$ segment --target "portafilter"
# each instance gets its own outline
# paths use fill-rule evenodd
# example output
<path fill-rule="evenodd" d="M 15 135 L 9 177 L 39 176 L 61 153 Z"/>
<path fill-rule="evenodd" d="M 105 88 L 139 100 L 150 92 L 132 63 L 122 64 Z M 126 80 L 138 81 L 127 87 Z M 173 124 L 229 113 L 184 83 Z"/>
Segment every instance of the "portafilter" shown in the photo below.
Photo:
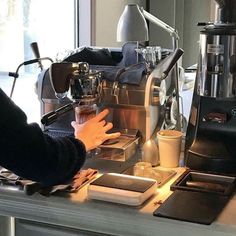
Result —
<path fill-rule="evenodd" d="M 72 102 L 56 110 L 50 112 L 44 115 L 41 120 L 42 124 L 47 126 L 51 124 L 56 121 L 58 117 L 69 111 L 73 109 L 80 104 L 94 104 L 98 102 L 102 91 L 101 86 L 102 86 L 101 79 L 101 72 L 97 71 L 93 71 L 89 69 L 89 64 L 85 62 L 74 63 L 68 62 L 63 62 L 59 63 L 52 63 L 49 69 L 49 73 L 52 86 L 55 92 L 56 97 L 60 100 L 68 96 Z"/>

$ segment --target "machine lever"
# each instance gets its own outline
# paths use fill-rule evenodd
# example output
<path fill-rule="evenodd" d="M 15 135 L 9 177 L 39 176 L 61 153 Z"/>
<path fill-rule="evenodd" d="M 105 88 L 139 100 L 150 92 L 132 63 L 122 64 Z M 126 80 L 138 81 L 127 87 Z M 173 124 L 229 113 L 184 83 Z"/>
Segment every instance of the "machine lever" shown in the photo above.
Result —
<path fill-rule="evenodd" d="M 40 55 L 38 46 L 37 42 L 33 42 L 30 44 L 33 52 L 36 58 L 37 59 L 41 58 L 40 57 Z M 39 60 L 38 60 L 38 64 L 40 69 L 41 69 L 41 72 L 43 70 L 43 66 L 41 61 Z"/>
<path fill-rule="evenodd" d="M 171 70 L 177 62 L 182 55 L 183 55 L 184 51 L 182 49 L 178 48 L 173 52 L 172 58 L 171 56 L 170 61 L 170 63 L 168 63 L 167 68 L 163 71 L 162 76 L 162 78 L 160 79 L 164 80 L 168 75 Z"/>

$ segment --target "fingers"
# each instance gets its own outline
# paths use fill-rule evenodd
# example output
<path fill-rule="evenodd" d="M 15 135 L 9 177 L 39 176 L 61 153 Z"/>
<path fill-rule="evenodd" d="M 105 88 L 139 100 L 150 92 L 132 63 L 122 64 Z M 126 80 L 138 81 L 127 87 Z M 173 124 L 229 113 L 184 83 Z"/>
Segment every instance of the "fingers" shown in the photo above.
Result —
<path fill-rule="evenodd" d="M 107 121 L 103 120 L 99 122 L 102 127 L 105 126 L 106 122 Z"/>
<path fill-rule="evenodd" d="M 77 122 L 73 121 L 72 120 L 71 125 L 74 129 L 76 125 L 76 123 Z"/>
<path fill-rule="evenodd" d="M 83 126 L 83 124 L 78 123 L 80 122 L 73 121 L 72 120 L 71 125 L 74 129 L 79 126 Z"/>
<path fill-rule="evenodd" d="M 110 123 L 107 123 L 104 127 L 104 131 L 106 132 L 112 128 L 113 126 L 113 124 L 109 122 Z"/>
<path fill-rule="evenodd" d="M 106 134 L 106 140 L 110 139 L 114 139 L 119 137 L 121 134 L 120 132 L 115 132 L 117 133 Z"/>
<path fill-rule="evenodd" d="M 93 118 L 92 117 L 93 121 L 97 121 L 98 122 L 102 120 L 108 115 L 109 111 L 108 109 L 105 109 L 97 115 Z"/>

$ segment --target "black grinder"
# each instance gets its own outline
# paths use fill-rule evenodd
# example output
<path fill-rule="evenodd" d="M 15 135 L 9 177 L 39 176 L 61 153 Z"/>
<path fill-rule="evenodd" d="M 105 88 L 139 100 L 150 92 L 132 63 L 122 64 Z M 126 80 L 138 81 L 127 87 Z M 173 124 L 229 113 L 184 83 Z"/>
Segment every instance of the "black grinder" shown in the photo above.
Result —
<path fill-rule="evenodd" d="M 225 173 L 236 174 L 236 0 L 216 0 L 217 6 L 217 20 L 213 23 L 206 23 L 200 33 L 200 50 L 191 111 L 186 135 L 185 154 L 185 164 L 189 169 L 218 173 Z"/>

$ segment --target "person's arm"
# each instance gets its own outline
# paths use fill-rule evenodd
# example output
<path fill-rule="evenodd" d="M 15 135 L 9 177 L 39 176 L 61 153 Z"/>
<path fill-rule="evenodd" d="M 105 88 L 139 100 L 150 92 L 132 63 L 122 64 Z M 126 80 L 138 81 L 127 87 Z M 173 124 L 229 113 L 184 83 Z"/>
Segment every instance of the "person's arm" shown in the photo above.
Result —
<path fill-rule="evenodd" d="M 64 182 L 70 179 L 82 166 L 85 160 L 86 152 L 85 146 L 81 141 L 68 137 L 54 139 L 43 133 L 40 127 L 36 124 L 27 124 L 27 118 L 23 111 L 12 102 L 0 88 L 0 166 L 7 168 L 19 176 L 40 182 L 44 185 L 52 185 Z"/>

